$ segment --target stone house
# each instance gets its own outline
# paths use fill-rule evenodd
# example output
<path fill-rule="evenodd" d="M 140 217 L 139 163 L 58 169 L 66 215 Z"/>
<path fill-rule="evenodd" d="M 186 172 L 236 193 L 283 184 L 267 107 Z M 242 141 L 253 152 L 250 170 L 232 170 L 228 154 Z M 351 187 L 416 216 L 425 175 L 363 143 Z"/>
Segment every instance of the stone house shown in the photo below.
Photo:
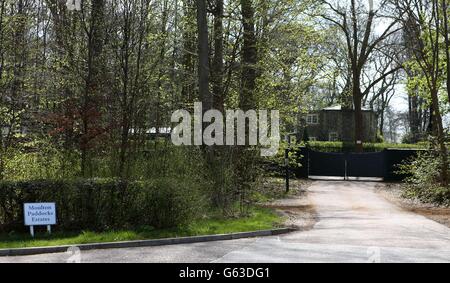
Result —
<path fill-rule="evenodd" d="M 300 123 L 302 130 L 299 131 L 301 140 L 304 140 L 304 136 L 307 132 L 310 141 L 330 141 L 355 142 L 355 112 L 351 109 L 343 109 L 340 105 L 336 106 L 325 108 L 319 111 L 315 111 L 303 116 L 302 117 Z M 376 142 L 377 138 L 378 124 L 377 113 L 364 107 L 363 112 L 364 136 L 363 142 Z"/>

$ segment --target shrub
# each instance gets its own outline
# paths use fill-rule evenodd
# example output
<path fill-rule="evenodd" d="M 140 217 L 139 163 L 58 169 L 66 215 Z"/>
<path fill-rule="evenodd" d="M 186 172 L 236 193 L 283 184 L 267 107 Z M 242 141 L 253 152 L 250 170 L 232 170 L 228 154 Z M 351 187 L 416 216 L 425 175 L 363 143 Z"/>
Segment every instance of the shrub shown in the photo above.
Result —
<path fill-rule="evenodd" d="M 440 181 L 440 173 L 442 169 L 440 163 L 441 159 L 436 152 L 429 152 L 421 154 L 416 158 L 407 162 L 399 167 L 399 173 L 409 176 L 405 181 L 406 190 L 404 196 L 410 198 L 415 198 L 427 203 L 431 203 L 439 205 L 450 205 L 450 188 L 442 185 Z"/>
<path fill-rule="evenodd" d="M 77 160 L 79 155 L 75 152 L 68 152 L 60 151 L 50 146 L 44 146 L 34 151 L 28 152 L 24 150 L 10 150 L 3 156 L 5 164 L 3 175 L 6 180 L 20 181 L 36 179 L 58 179 L 73 178 L 79 174 L 80 170 L 80 162 Z"/>
<path fill-rule="evenodd" d="M 0 183 L 0 232 L 20 231 L 25 229 L 23 221 L 23 203 L 30 202 L 55 202 L 57 206 L 58 229 L 79 231 L 86 229 L 96 231 L 101 231 L 132 228 L 142 226 L 158 228 L 169 228 L 185 224 L 195 219 L 202 209 L 204 202 L 197 184 L 188 182 L 173 181 L 166 179 L 160 179 L 142 182 L 125 182 L 113 179 L 90 179 L 88 180 L 60 181 L 43 181 L 21 182 L 4 181 Z"/>
<path fill-rule="evenodd" d="M 278 177 L 284 177 L 286 173 L 285 170 L 286 170 L 285 151 L 289 146 L 286 142 L 282 141 L 280 145 L 277 155 L 263 159 L 262 160 L 262 164 L 264 169 L 269 176 Z M 289 154 L 289 165 L 291 173 L 292 174 L 297 171 L 302 167 L 301 161 L 303 157 L 299 154 L 301 146 L 300 144 L 291 144 Z"/>
<path fill-rule="evenodd" d="M 177 147 L 168 142 L 164 141 L 151 141 L 142 148 L 136 149 L 132 145 L 126 159 L 126 179 L 136 181 L 145 181 L 160 178 L 166 178 L 189 179 L 197 182 L 204 176 L 199 176 L 204 170 L 205 164 L 201 149 L 194 147 Z M 67 150 L 48 141 L 40 141 L 19 149 L 11 149 L 1 157 L 4 163 L 3 179 L 11 181 L 46 180 L 64 180 L 82 177 L 81 168 L 81 153 L 76 150 Z M 90 178 L 107 178 L 124 177 L 118 171 L 118 160 L 119 153 L 116 148 L 111 149 L 101 149 L 89 152 L 90 158 Z"/>
<path fill-rule="evenodd" d="M 309 142 L 308 145 L 311 149 L 318 151 L 325 152 L 349 152 L 355 150 L 355 146 L 353 143 L 333 142 Z M 426 149 L 428 145 L 424 144 L 400 144 L 378 143 L 364 143 L 364 152 L 378 152 L 382 151 L 386 149 Z"/>

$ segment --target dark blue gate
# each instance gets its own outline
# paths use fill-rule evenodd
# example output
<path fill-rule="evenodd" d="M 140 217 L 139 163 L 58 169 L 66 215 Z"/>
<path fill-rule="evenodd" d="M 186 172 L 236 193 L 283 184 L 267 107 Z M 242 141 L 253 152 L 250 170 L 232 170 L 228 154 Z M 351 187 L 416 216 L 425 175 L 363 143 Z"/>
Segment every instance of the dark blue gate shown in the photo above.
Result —
<path fill-rule="evenodd" d="M 345 175 L 345 155 L 342 153 L 327 153 L 314 151 L 310 150 L 309 153 L 309 169 L 308 176 L 321 176 L 344 177 Z"/>
<path fill-rule="evenodd" d="M 346 176 L 351 177 L 358 177 L 381 178 L 385 178 L 385 164 L 384 159 L 385 155 L 384 152 L 374 152 L 372 153 L 350 153 L 346 154 L 346 161 L 347 171 Z"/>

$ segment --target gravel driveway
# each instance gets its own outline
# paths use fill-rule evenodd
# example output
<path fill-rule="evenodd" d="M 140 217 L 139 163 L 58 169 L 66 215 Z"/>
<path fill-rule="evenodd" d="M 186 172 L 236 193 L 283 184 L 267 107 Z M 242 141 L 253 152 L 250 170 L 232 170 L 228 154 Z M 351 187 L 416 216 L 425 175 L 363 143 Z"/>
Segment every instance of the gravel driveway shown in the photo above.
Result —
<path fill-rule="evenodd" d="M 297 232 L 279 237 L 252 239 L 159 247 L 90 251 L 82 252 L 81 262 L 228 262 L 235 263 L 282 262 L 450 262 L 450 229 L 424 217 L 401 209 L 376 193 L 376 183 L 358 182 L 316 181 L 309 189 L 309 199 L 316 209 L 317 222 L 312 230 Z M 0 258 L 0 262 L 66 262 L 69 256 L 65 254 L 44 255 L 23 257 Z"/>

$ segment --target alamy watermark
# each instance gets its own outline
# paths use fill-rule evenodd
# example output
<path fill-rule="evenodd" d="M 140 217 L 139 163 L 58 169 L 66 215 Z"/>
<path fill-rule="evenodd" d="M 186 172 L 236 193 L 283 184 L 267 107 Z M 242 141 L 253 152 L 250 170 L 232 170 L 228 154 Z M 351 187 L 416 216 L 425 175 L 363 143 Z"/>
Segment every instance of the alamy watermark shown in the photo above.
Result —
<path fill-rule="evenodd" d="M 280 145 L 280 118 L 279 111 L 274 110 L 270 111 L 270 122 L 269 120 L 269 110 L 250 110 L 246 112 L 242 110 L 229 110 L 225 111 L 225 116 L 221 111 L 215 110 L 209 110 L 204 113 L 202 103 L 194 103 L 194 118 L 188 110 L 178 110 L 172 114 L 171 123 L 179 123 L 172 131 L 172 141 L 174 145 L 197 146 L 205 145 L 208 146 L 261 146 L 261 156 L 266 157 L 275 156 L 278 152 Z M 205 124 L 210 124 L 206 127 L 205 128 Z"/>
<path fill-rule="evenodd" d="M 68 257 L 66 261 L 66 263 L 81 263 L 82 259 L 82 256 L 80 248 L 75 246 L 72 246 L 71 248 L 70 246 L 66 252 L 66 254 Z"/>
<path fill-rule="evenodd" d="M 381 248 L 377 247 L 371 247 L 367 249 L 368 263 L 381 263 Z"/>
<path fill-rule="evenodd" d="M 81 1 L 83 0 L 66 0 L 66 6 L 69 11 L 81 11 Z"/>

